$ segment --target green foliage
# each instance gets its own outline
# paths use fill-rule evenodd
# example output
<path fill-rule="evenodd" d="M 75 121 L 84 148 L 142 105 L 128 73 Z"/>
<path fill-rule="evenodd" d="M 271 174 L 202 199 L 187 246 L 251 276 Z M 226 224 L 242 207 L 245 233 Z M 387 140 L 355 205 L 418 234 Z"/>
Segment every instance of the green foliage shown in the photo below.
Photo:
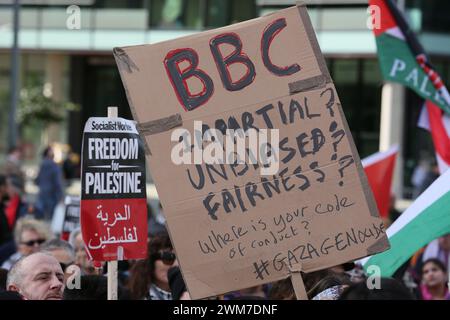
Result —
<path fill-rule="evenodd" d="M 20 91 L 20 100 L 19 107 L 17 111 L 17 119 L 20 124 L 24 126 L 35 125 L 42 125 L 45 127 L 53 123 L 57 123 L 62 122 L 65 118 L 66 111 L 77 111 L 81 107 L 71 102 L 58 102 L 44 95 L 42 87 L 38 86 L 28 86 Z"/>

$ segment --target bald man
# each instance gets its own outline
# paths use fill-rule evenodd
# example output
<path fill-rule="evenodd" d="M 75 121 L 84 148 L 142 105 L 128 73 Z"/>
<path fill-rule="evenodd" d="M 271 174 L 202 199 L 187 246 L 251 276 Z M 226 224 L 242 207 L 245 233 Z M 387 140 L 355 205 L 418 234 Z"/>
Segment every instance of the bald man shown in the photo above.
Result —
<path fill-rule="evenodd" d="M 63 296 L 64 286 L 64 274 L 59 262 L 51 255 L 47 253 L 37 252 L 22 258 L 14 264 L 8 273 L 7 282 L 7 291 L 15 291 L 22 295 L 23 298 L 29 300 L 61 300 Z"/>

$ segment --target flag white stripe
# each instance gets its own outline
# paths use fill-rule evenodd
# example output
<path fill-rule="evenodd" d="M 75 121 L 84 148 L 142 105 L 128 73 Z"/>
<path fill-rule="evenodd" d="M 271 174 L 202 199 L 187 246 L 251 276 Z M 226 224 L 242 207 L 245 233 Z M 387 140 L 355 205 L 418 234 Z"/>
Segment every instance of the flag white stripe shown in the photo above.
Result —
<path fill-rule="evenodd" d="M 445 194 L 450 191 L 450 169 L 443 174 L 424 192 L 420 195 L 412 205 L 408 207 L 402 215 L 387 229 L 386 233 L 389 239 L 390 238 L 406 226 L 410 222 L 418 216 L 427 208 L 439 199 Z M 370 256 L 356 261 L 362 265 L 364 265 L 372 257 Z"/>
<path fill-rule="evenodd" d="M 387 28 L 386 33 L 396 38 L 400 39 L 404 41 L 405 39 L 405 38 L 400 28 L 398 27 L 394 27 L 389 29 L 388 30 Z"/>
<path fill-rule="evenodd" d="M 417 125 L 421 128 L 422 128 L 431 132 L 431 126 L 429 120 L 429 116 L 427 108 L 425 104 L 424 104 L 421 110 Z M 447 171 L 447 170 L 450 166 L 450 163 L 446 162 L 439 154 L 440 153 L 436 152 L 436 156 L 439 169 L 439 172 L 442 174 Z M 447 134 L 447 137 L 442 137 L 445 139 L 450 139 L 450 117 L 445 114 L 444 114 L 441 120 Z"/>
<path fill-rule="evenodd" d="M 430 125 L 428 112 L 426 107 L 425 102 L 423 106 L 422 106 L 418 121 L 417 125 L 421 128 L 426 130 L 431 131 Z"/>
<path fill-rule="evenodd" d="M 448 170 L 450 166 L 450 163 L 445 162 L 440 156 L 437 152 L 436 155 L 436 156 L 439 169 L 439 172 L 442 174 Z"/>
<path fill-rule="evenodd" d="M 448 171 L 444 174 L 426 190 L 420 196 L 411 206 L 407 208 L 393 224 L 387 229 L 387 234 L 389 238 L 396 233 L 428 207 L 437 200 L 450 190 L 450 171 Z"/>
<path fill-rule="evenodd" d="M 380 152 L 378 152 L 367 157 L 361 160 L 363 167 L 369 166 L 396 153 L 399 149 L 398 145 L 394 145 L 386 151 Z"/>

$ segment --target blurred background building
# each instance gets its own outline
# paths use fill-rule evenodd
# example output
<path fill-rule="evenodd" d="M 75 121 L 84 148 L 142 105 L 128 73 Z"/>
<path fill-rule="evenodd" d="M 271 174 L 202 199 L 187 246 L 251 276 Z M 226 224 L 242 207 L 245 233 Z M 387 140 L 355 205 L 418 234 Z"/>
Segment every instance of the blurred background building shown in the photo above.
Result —
<path fill-rule="evenodd" d="M 112 47 L 152 43 L 187 35 L 207 29 L 223 26 L 257 17 L 294 4 L 296 1 L 272 0 L 44 0 L 21 0 L 19 34 L 20 58 L 20 87 L 23 93 L 34 88 L 41 88 L 46 96 L 61 102 L 73 102 L 79 106 L 78 110 L 69 111 L 61 110 L 64 120 L 41 123 L 19 122 L 20 142 L 25 148 L 28 161 L 35 162 L 41 149 L 48 143 L 56 142 L 70 146 L 78 154 L 80 150 L 83 125 L 89 116 L 104 116 L 108 105 L 119 105 L 119 116 L 132 118 L 112 53 Z M 434 156 L 430 135 L 415 126 L 422 101 L 415 93 L 396 84 L 385 84 L 381 76 L 377 60 L 374 36 L 367 26 L 367 1 L 349 0 L 312 0 L 306 2 L 319 42 L 335 84 L 361 158 L 399 142 L 402 146 L 394 186 L 397 196 L 408 198 L 411 194 L 411 174 L 421 159 Z M 450 0 L 404 0 L 398 2 L 431 58 L 434 65 L 446 84 L 450 84 L 450 26 L 448 22 Z M 0 0 L 0 153 L 3 157 L 7 151 L 7 136 L 13 32 L 13 17 L 12 0 Z M 71 4 L 79 7 L 79 28 L 73 28 L 78 12 Z"/>

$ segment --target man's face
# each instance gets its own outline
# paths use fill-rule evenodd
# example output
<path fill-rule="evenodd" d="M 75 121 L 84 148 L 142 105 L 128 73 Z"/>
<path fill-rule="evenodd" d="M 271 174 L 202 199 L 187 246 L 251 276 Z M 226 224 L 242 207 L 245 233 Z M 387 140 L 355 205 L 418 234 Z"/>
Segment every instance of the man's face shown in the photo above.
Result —
<path fill-rule="evenodd" d="M 23 278 L 19 285 L 16 285 L 14 290 L 19 292 L 25 299 L 32 300 L 61 300 L 63 296 L 64 284 L 63 286 L 64 275 L 60 265 L 56 259 L 49 255 L 38 253 L 27 258 L 23 261 L 22 272 Z"/>
<path fill-rule="evenodd" d="M 21 242 L 18 245 L 18 251 L 24 256 L 26 256 L 32 253 L 39 251 L 40 246 L 44 241 L 45 243 L 45 239 L 38 234 L 35 230 L 27 230 L 27 229 L 22 232 L 21 238 Z"/>

